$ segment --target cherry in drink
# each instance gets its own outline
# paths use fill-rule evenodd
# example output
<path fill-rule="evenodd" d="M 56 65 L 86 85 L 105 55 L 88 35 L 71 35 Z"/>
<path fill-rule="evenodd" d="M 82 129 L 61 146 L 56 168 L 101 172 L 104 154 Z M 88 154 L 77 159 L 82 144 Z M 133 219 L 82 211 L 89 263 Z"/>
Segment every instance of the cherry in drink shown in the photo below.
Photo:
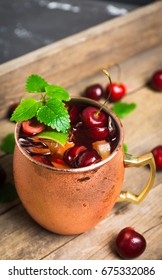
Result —
<path fill-rule="evenodd" d="M 65 104 L 70 117 L 70 129 L 68 133 L 68 137 L 64 146 L 55 141 L 42 138 L 38 135 L 43 131 L 50 131 L 53 129 L 39 122 L 35 118 L 22 122 L 22 124 L 18 141 L 25 151 L 27 153 L 35 160 L 44 164 L 58 168 L 64 169 L 85 167 L 99 162 L 107 158 L 114 150 L 118 143 L 119 135 L 118 129 L 111 115 L 108 115 L 102 108 L 101 112 L 97 106 L 90 105 L 82 101 L 78 102 L 71 100 Z"/>

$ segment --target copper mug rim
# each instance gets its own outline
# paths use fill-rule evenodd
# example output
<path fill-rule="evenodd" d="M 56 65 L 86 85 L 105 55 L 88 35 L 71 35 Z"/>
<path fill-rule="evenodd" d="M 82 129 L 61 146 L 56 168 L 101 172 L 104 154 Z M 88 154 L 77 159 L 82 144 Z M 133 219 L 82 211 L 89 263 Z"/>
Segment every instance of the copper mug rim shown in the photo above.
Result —
<path fill-rule="evenodd" d="M 123 144 L 124 134 L 123 126 L 121 121 L 117 116 L 110 108 L 104 107 L 103 110 L 104 111 L 112 117 L 115 122 L 115 125 L 116 123 L 119 134 L 119 140 L 117 145 L 113 152 L 105 159 L 97 163 L 86 167 L 78 168 L 68 168 L 66 169 L 56 168 L 53 166 L 46 165 L 42 163 L 37 161 L 28 154 L 25 151 L 21 146 L 18 141 L 18 137 L 21 125 L 21 122 L 16 123 L 15 130 L 15 141 L 18 148 L 23 155 L 29 160 L 35 164 L 36 164 L 44 168 L 50 169 L 54 171 L 54 172 L 65 173 L 73 173 L 84 172 L 96 169 L 100 167 L 111 160 L 118 152 Z M 82 102 L 99 107 L 102 105 L 98 102 L 85 97 L 71 97 L 71 100 Z"/>

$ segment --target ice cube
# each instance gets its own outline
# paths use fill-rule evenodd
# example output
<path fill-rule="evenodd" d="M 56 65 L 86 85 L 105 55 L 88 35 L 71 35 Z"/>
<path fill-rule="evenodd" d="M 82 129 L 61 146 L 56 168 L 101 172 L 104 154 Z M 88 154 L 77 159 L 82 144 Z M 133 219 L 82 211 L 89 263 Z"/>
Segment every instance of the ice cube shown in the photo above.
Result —
<path fill-rule="evenodd" d="M 106 159 L 110 154 L 111 152 L 111 148 L 110 143 L 105 140 L 100 140 L 102 141 L 97 141 L 92 143 L 93 148 L 98 152 L 102 159 Z"/>

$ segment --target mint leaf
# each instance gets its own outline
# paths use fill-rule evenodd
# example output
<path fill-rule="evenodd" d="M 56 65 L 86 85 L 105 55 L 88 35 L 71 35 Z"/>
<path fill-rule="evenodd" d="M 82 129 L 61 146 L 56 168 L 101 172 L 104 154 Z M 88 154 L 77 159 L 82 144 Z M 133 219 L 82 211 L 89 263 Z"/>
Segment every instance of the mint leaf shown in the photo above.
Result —
<path fill-rule="evenodd" d="M 62 100 L 65 101 L 69 101 L 70 99 L 69 93 L 63 88 L 59 86 L 55 85 L 49 85 L 44 89 L 46 90 L 46 94 L 52 98 L 56 98 L 62 101 Z"/>
<path fill-rule="evenodd" d="M 35 116 L 38 109 L 41 105 L 41 103 L 37 101 L 33 98 L 28 98 L 24 100 L 18 105 L 18 106 L 13 113 L 10 119 L 12 121 L 25 121 L 30 119 L 34 117 Z"/>
<path fill-rule="evenodd" d="M 57 142 L 63 146 L 63 144 L 64 146 L 66 142 L 68 137 L 68 133 L 61 133 L 53 131 L 46 131 L 42 132 L 38 134 L 37 135 L 38 138 L 49 139 L 54 141 Z"/>
<path fill-rule="evenodd" d="M 32 76 L 29 76 L 26 82 L 26 91 L 30 93 L 36 93 L 45 92 L 45 87 L 49 85 L 48 84 L 45 79 L 44 79 L 38 75 L 34 74 L 30 75 Z"/>
<path fill-rule="evenodd" d="M 119 118 L 123 118 L 135 109 L 138 106 L 134 103 L 130 103 L 120 102 L 121 101 L 117 102 L 113 105 L 112 109 L 116 114 Z"/>
<path fill-rule="evenodd" d="M 126 153 L 128 151 L 128 147 L 124 142 L 123 145 L 124 153 Z"/>
<path fill-rule="evenodd" d="M 3 203 L 12 201 L 18 197 L 16 190 L 13 184 L 9 182 L 6 182 L 0 189 L 0 203 Z"/>
<path fill-rule="evenodd" d="M 56 100 L 52 99 L 48 99 L 50 100 L 47 100 L 45 105 L 40 107 L 37 113 L 37 117 L 38 121 L 42 122 L 47 125 L 53 127 L 51 128 L 58 130 L 56 131 L 61 132 L 66 133 L 67 131 L 70 127 L 70 120 L 68 112 L 65 107 L 64 103 L 57 99 Z"/>
<path fill-rule="evenodd" d="M 46 80 L 35 74 L 31 74 L 28 78 L 26 82 L 26 90 L 30 93 L 41 93 L 39 102 L 33 98 L 28 98 L 20 103 L 13 113 L 10 119 L 12 121 L 25 121 L 37 116 L 38 121 L 52 127 L 52 128 L 57 130 L 59 132 L 66 133 L 70 127 L 70 119 L 69 114 L 65 107 L 64 101 L 69 101 L 70 99 L 69 93 L 63 88 L 59 86 L 55 85 L 49 85 Z"/>
<path fill-rule="evenodd" d="M 3 139 L 1 144 L 0 147 L 1 150 L 8 154 L 13 154 L 15 145 L 14 133 L 9 133 L 11 134 L 6 135 L 4 139 Z"/>

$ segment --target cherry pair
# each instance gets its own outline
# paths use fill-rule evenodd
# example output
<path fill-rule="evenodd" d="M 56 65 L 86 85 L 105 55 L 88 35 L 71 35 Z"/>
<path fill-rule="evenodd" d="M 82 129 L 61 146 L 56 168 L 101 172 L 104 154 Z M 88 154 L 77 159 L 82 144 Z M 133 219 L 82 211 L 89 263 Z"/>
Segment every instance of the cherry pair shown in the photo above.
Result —
<path fill-rule="evenodd" d="M 85 93 L 84 94 L 86 97 L 97 101 L 101 99 L 105 95 L 106 97 L 109 96 L 109 101 L 112 102 L 116 102 L 122 99 L 126 93 L 126 86 L 122 83 L 113 82 L 112 84 L 109 83 L 106 88 L 105 93 L 102 85 L 98 84 L 94 84 L 89 86 L 85 89 Z"/>

